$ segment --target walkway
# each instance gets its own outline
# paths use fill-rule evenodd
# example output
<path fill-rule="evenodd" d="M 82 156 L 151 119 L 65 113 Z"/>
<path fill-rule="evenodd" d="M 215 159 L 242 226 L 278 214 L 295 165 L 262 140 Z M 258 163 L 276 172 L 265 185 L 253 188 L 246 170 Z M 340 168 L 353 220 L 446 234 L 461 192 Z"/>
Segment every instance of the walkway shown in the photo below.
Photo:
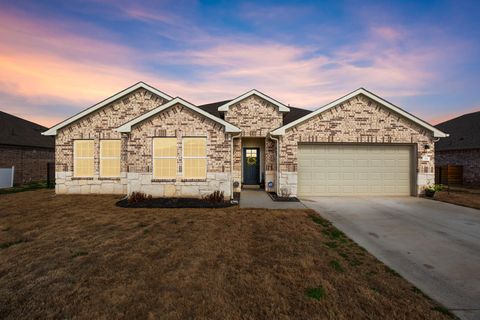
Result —
<path fill-rule="evenodd" d="M 240 208 L 255 208 L 278 209 L 305 209 L 306 207 L 300 202 L 287 202 L 273 201 L 270 197 L 264 190 L 258 189 L 243 189 L 241 193 L 240 200 Z"/>

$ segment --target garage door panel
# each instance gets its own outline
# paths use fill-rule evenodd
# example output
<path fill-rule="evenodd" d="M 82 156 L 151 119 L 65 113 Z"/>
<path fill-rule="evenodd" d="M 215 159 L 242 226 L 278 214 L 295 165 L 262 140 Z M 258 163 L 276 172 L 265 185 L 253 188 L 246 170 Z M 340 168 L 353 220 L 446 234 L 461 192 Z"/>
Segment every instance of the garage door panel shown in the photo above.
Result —
<path fill-rule="evenodd" d="M 411 146 L 393 146 L 379 145 L 375 146 L 357 145 L 300 145 L 298 151 L 298 196 L 347 195 L 410 195 L 411 189 Z"/>

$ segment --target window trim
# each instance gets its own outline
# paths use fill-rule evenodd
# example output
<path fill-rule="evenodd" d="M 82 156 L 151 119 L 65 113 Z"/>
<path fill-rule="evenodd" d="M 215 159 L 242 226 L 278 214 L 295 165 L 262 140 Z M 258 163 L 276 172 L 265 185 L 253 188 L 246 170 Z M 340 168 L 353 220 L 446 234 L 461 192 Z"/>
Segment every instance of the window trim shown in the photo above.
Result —
<path fill-rule="evenodd" d="M 95 174 L 95 139 L 74 139 L 73 142 L 73 150 L 72 154 L 73 158 L 73 178 L 93 178 Z M 75 146 L 77 141 L 93 141 L 93 156 L 91 157 L 80 157 L 75 155 L 76 153 L 76 146 Z M 78 159 L 89 159 L 93 160 L 93 174 L 91 175 L 84 175 L 86 176 L 78 175 L 76 173 L 76 160 Z"/>
<path fill-rule="evenodd" d="M 207 145 L 207 137 L 205 136 L 183 136 L 182 139 L 182 179 L 185 180 L 203 180 L 207 179 L 208 156 Z M 197 157 L 199 156 L 194 157 L 188 156 L 186 157 L 184 154 L 185 147 L 184 146 L 185 138 L 200 138 L 205 139 L 205 156 L 203 157 Z M 204 177 L 200 178 L 196 177 L 197 178 L 187 177 L 185 175 L 185 159 L 205 159 L 205 173 Z"/>
<path fill-rule="evenodd" d="M 178 173 L 178 138 L 175 136 L 154 136 L 156 137 L 152 137 L 151 147 L 152 153 L 152 179 L 155 180 L 168 180 L 166 181 L 176 180 Z M 175 139 L 176 143 L 175 142 L 176 152 L 176 156 L 155 156 L 154 141 L 160 139 Z M 155 171 L 155 159 L 175 159 L 175 176 L 173 177 L 157 177 Z"/>
<path fill-rule="evenodd" d="M 101 139 L 99 142 L 100 147 L 99 148 L 99 177 L 102 178 L 117 178 L 121 177 L 121 149 L 122 151 L 121 139 Z M 102 157 L 102 142 L 105 141 L 120 141 L 120 153 L 118 157 L 107 157 Z M 117 176 L 108 176 L 102 175 L 102 160 L 104 159 L 108 159 L 113 160 L 111 159 L 116 159 L 118 158 L 119 162 L 119 175 Z"/>

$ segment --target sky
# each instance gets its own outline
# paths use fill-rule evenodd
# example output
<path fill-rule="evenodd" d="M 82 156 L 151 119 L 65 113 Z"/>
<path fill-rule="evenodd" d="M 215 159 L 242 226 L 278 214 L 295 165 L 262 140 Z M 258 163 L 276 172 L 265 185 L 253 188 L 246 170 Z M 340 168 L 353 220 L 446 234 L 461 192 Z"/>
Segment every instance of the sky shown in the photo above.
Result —
<path fill-rule="evenodd" d="M 121 1 L 111 0 L 89 1 L 0 1 L 0 109 L 49 127 L 141 80 L 172 96 L 179 96 L 197 105 L 234 98 L 254 88 L 288 105 L 309 109 L 316 109 L 358 88 L 363 87 L 433 124 L 465 113 L 480 111 L 480 1 L 238 1 Z"/>

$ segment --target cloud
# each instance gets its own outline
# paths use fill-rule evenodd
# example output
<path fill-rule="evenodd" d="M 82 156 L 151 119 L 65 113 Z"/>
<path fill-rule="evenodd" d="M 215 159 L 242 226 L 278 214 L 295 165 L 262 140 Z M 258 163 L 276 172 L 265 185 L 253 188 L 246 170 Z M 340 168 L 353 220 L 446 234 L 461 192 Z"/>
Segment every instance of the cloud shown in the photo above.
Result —
<path fill-rule="evenodd" d="M 184 24 L 174 15 L 161 15 L 132 7 L 125 7 L 122 16 L 144 22 L 166 26 L 161 32 L 182 42 L 198 39 L 189 43 L 190 48 L 155 47 L 148 50 L 141 46 L 122 44 L 115 34 L 84 24 L 53 22 L 7 11 L 0 12 L 0 103 L 8 110 L 20 110 L 21 114 L 28 114 L 31 120 L 50 125 L 79 111 L 141 80 L 146 82 L 173 96 L 178 95 L 198 104 L 235 97 L 252 88 L 257 88 L 285 103 L 299 107 L 316 108 L 360 87 L 365 87 L 387 98 L 420 95 L 432 89 L 432 85 L 439 77 L 437 65 L 455 51 L 434 45 L 408 45 L 415 32 L 388 26 L 373 26 L 366 35 L 347 44 L 326 50 L 314 46 L 260 39 L 253 35 L 237 34 L 226 36 L 212 36 L 199 26 L 189 22 Z M 166 73 L 167 68 L 178 71 Z"/>

